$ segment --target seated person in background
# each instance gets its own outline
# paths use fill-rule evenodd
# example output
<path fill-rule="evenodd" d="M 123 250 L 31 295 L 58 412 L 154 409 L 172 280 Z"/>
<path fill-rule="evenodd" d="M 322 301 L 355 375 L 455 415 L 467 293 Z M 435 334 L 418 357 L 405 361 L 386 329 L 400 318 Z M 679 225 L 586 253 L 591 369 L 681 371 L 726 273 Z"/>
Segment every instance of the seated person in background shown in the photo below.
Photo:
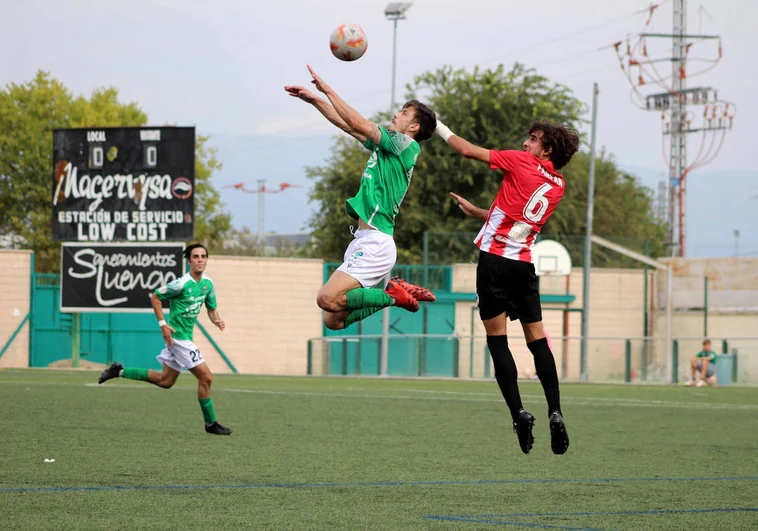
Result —
<path fill-rule="evenodd" d="M 716 363 L 716 354 L 711 347 L 711 342 L 708 338 L 703 341 L 703 350 L 696 354 L 691 361 L 691 378 L 686 383 L 686 385 L 695 385 L 699 387 L 703 386 L 707 384 L 711 386 L 716 385 L 715 365 Z"/>

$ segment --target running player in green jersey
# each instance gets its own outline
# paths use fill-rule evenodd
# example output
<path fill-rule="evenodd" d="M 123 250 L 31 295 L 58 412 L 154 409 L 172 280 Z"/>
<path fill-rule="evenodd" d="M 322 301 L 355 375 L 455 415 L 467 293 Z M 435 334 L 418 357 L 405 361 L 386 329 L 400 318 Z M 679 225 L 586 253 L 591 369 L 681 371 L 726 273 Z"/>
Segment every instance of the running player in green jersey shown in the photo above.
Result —
<path fill-rule="evenodd" d="M 151 303 L 161 329 L 166 346 L 156 358 L 164 365 L 161 372 L 149 369 L 133 368 L 125 368 L 118 362 L 114 363 L 101 374 L 98 384 L 117 377 L 148 382 L 165 389 L 172 388 L 183 368 L 188 370 L 198 379 L 198 398 L 205 423 L 205 429 L 207 433 L 219 435 L 230 435 L 233 430 L 218 423 L 211 397 L 212 375 L 197 346 L 192 342 L 194 327 L 203 305 L 207 308 L 208 315 L 212 323 L 223 331 L 226 325 L 219 315 L 213 281 L 203 273 L 207 265 L 208 251 L 202 244 L 197 243 L 189 246 L 184 250 L 184 255 L 190 265 L 190 272 L 158 289 L 151 296 Z M 165 300 L 170 300 L 170 312 L 168 324 L 164 318 L 162 304 Z"/>
<path fill-rule="evenodd" d="M 435 297 L 428 289 L 413 285 L 399 278 L 390 279 L 385 291 L 375 287 L 390 273 L 396 262 L 396 246 L 393 238 L 396 216 L 409 187 L 416 162 L 421 150 L 418 143 L 431 138 L 436 126 L 436 116 L 427 106 L 416 100 L 409 101 L 395 114 L 389 127 L 384 128 L 366 119 L 346 103 L 309 66 L 312 82 L 328 99 L 324 100 L 302 86 L 284 86 L 286 92 L 314 106 L 328 120 L 337 127 L 360 141 L 371 153 L 361 177 L 359 188 L 355 196 L 346 201 L 346 213 L 358 222 L 358 228 L 344 255 L 344 262 L 332 275 L 317 296 L 317 305 L 324 310 L 324 325 L 333 330 L 342 329 L 388 306 L 396 305 L 412 312 L 418 311 L 418 301 L 434 301 Z"/>

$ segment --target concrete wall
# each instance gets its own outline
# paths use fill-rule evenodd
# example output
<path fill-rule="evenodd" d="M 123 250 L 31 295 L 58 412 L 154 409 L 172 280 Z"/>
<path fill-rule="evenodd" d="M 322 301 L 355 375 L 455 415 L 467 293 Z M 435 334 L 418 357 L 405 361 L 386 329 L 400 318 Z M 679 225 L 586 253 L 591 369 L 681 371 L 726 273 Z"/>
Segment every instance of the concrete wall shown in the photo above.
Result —
<path fill-rule="evenodd" d="M 30 251 L 0 250 L 0 291 L 3 295 L 3 302 L 0 306 L 0 349 L 4 346 L 27 315 L 30 309 L 30 291 L 32 254 Z M 21 330 L 9 348 L 0 359 L 0 368 L 17 367 L 27 367 L 29 359 L 29 326 L 27 322 Z"/>
<path fill-rule="evenodd" d="M 301 375 L 307 372 L 307 340 L 322 336 L 321 313 L 315 303 L 316 295 L 323 282 L 323 262 L 318 260 L 250 257 L 212 256 L 207 271 L 216 285 L 220 312 L 228 328 L 223 332 L 218 331 L 202 312 L 200 320 L 239 371 L 245 373 Z M 588 367 L 592 380 L 616 380 L 623 377 L 626 338 L 640 338 L 644 330 L 644 278 L 642 270 L 597 269 L 592 272 L 588 353 Z M 570 305 L 545 304 L 543 315 L 545 327 L 550 337 L 560 375 L 569 379 L 579 378 L 581 319 L 578 312 L 564 314 L 563 308 L 578 309 L 582 307 L 582 269 L 576 268 L 569 277 L 541 277 L 540 286 L 542 294 L 571 294 L 577 297 Z M 0 345 L 5 343 L 29 310 L 31 252 L 23 251 L 0 251 L 0 265 L 5 273 L 0 280 L 6 301 L 0 310 Z M 459 374 L 463 377 L 483 377 L 489 360 L 485 355 L 485 332 L 472 302 L 458 302 L 456 306 L 456 332 L 460 337 Z M 709 335 L 715 338 L 758 337 L 758 312 L 726 314 L 713 309 L 709 317 Z M 702 335 L 703 315 L 701 311 L 675 312 L 672 325 L 673 337 L 693 337 L 693 346 L 683 342 L 681 355 L 688 357 Z M 651 309 L 649 334 L 658 338 L 647 345 L 648 366 L 654 371 L 665 365 L 663 339 L 666 319 L 662 309 Z M 520 325 L 516 320 L 509 323 L 509 341 L 522 377 L 534 375 L 532 357 L 525 345 Z M 0 361 L 0 367 L 26 367 L 28 363 L 28 326 L 24 328 Z M 475 264 L 453 265 L 453 291 L 467 293 L 475 292 Z M 215 373 L 231 371 L 198 329 L 194 338 Z M 651 308 L 663 308 L 660 294 L 660 275 L 650 274 L 649 288 Z M 640 372 L 643 340 L 636 339 L 632 341 L 633 371 Z M 752 289 L 750 269 L 739 266 L 745 277 L 737 286 Z M 720 273 L 723 279 L 722 291 L 735 290 L 728 274 Z M 700 272 L 687 269 L 682 274 L 697 277 Z M 569 338 L 562 338 L 565 324 Z"/>
<path fill-rule="evenodd" d="M 226 324 L 226 331 L 220 332 L 209 321 L 205 313 L 201 314 L 201 321 L 214 339 L 240 372 L 249 373 L 301 375 L 307 372 L 307 339 L 322 336 L 321 312 L 315 302 L 318 291 L 323 283 L 323 262 L 319 260 L 248 257 L 211 256 L 207 271 L 216 286 L 219 311 Z M 195 332 L 196 341 L 213 371 L 222 373 L 230 370 L 199 331 Z"/>
<path fill-rule="evenodd" d="M 590 320 L 588 350 L 588 363 L 593 379 L 617 379 L 624 368 L 625 338 L 642 336 L 644 328 L 644 276 L 642 270 L 596 269 L 591 274 Z M 575 267 L 569 277 L 540 277 L 541 294 L 571 294 L 577 297 L 570 305 L 547 304 L 543 306 L 543 320 L 555 356 L 559 374 L 568 379 L 578 379 L 580 371 L 580 352 L 581 318 L 578 312 L 563 313 L 561 309 L 577 309 L 583 307 L 583 270 Z M 486 344 L 484 328 L 475 311 L 473 326 L 474 340 L 462 340 L 459 371 L 461 375 L 484 376 L 484 363 L 492 363 L 483 355 Z M 509 346 L 514 355 L 520 376 L 528 378 L 535 374 L 532 356 L 525 344 L 520 322 L 508 322 Z M 457 264 L 453 270 L 453 290 L 460 292 L 471 292 L 475 290 L 475 264 Z M 456 303 L 456 332 L 464 337 L 472 335 L 471 314 L 474 303 Z M 568 337 L 564 340 L 564 325 Z M 635 346 L 641 350 L 641 340 Z"/>

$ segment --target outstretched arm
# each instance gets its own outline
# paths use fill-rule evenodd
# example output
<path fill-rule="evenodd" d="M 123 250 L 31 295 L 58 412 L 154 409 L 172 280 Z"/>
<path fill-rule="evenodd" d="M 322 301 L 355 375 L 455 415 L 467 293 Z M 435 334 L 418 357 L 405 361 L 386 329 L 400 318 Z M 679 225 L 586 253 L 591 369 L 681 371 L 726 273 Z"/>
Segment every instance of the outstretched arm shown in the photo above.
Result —
<path fill-rule="evenodd" d="M 316 85 L 317 89 L 326 95 L 334 109 L 342 120 L 346 123 L 349 128 L 363 135 L 375 144 L 379 143 L 381 139 L 381 132 L 376 124 L 365 118 L 359 113 L 340 98 L 333 89 L 320 78 L 310 66 L 307 67 L 313 78 L 312 82 Z"/>
<path fill-rule="evenodd" d="M 438 119 L 436 130 L 437 134 L 446 141 L 451 148 L 466 158 L 473 159 L 490 164 L 490 150 L 477 146 L 462 138 L 456 135 L 445 125 Z"/>
<path fill-rule="evenodd" d="M 341 118 L 334 108 L 328 101 L 316 96 L 310 91 L 300 86 L 284 86 L 285 90 L 292 96 L 311 104 L 328 120 L 337 127 L 362 142 L 365 142 L 366 136 L 349 127 L 345 121 Z"/>
<path fill-rule="evenodd" d="M 459 208 L 463 211 L 465 215 L 476 218 L 484 220 L 488 219 L 489 211 L 475 206 L 467 200 L 456 194 L 450 191 L 450 196 L 452 196 L 458 203 Z"/>

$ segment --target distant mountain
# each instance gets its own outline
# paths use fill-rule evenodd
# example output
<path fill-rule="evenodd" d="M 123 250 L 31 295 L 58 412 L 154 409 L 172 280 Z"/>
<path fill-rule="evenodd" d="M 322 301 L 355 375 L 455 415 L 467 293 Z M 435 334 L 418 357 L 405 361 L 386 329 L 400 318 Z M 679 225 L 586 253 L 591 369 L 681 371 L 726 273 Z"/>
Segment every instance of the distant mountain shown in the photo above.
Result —
<path fill-rule="evenodd" d="M 710 172 L 705 168 L 691 173 L 688 177 L 686 187 L 687 192 L 685 213 L 687 255 L 695 257 L 709 257 L 743 255 L 758 255 L 758 233 L 754 229 L 758 216 L 758 171 L 740 170 L 722 170 Z M 668 180 L 666 168 L 656 170 L 638 166 L 620 164 L 623 169 L 638 177 L 641 183 L 651 188 L 657 196 L 659 182 Z M 739 231 L 739 235 L 735 237 L 735 231 Z"/>

